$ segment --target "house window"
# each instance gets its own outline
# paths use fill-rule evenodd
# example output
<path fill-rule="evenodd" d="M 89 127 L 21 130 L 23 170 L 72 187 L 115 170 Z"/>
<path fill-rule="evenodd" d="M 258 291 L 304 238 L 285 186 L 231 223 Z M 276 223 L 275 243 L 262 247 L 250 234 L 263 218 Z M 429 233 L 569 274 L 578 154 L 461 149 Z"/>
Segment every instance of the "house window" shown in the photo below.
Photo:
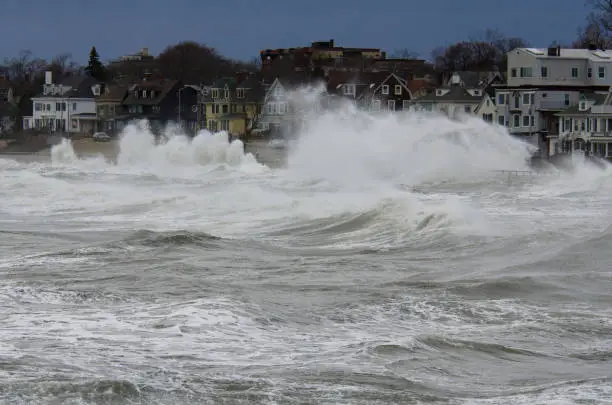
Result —
<path fill-rule="evenodd" d="M 73 103 L 72 106 L 73 111 L 76 111 L 77 107 L 77 103 Z"/>
<path fill-rule="evenodd" d="M 543 78 L 547 78 L 548 76 L 548 68 L 546 66 L 542 66 L 541 69 L 541 77 Z"/>
<path fill-rule="evenodd" d="M 471 106 L 467 105 L 465 105 L 464 108 L 464 112 L 466 113 L 470 113 L 471 111 Z"/>
<path fill-rule="evenodd" d="M 224 114 L 228 114 L 229 112 L 229 106 L 227 104 L 223 104 L 225 105 L 222 105 L 222 113 Z"/>
<path fill-rule="evenodd" d="M 381 100 L 373 100 L 372 109 L 376 111 L 380 110 L 381 108 Z"/>
<path fill-rule="evenodd" d="M 219 89 L 213 89 L 212 92 L 212 98 L 214 99 L 218 99 L 219 97 Z"/>
<path fill-rule="evenodd" d="M 572 68 L 571 69 L 571 77 L 574 78 L 578 78 L 578 68 L 574 68 L 576 67 Z"/>
<path fill-rule="evenodd" d="M 389 86 L 387 85 L 383 85 L 382 88 L 382 94 L 384 95 L 388 95 L 389 93 Z"/>
<path fill-rule="evenodd" d="M 284 103 L 279 103 L 279 114 L 285 114 L 286 110 L 286 104 Z"/>
<path fill-rule="evenodd" d="M 579 110 L 583 111 L 586 110 L 586 103 L 585 101 L 581 101 L 579 106 Z"/>
<path fill-rule="evenodd" d="M 229 120 L 222 120 L 221 123 L 221 131 L 229 131 Z"/>
<path fill-rule="evenodd" d="M 520 116 L 518 115 L 514 115 L 513 118 L 513 122 L 514 120 L 513 125 L 515 127 L 519 127 L 520 125 Z"/>
<path fill-rule="evenodd" d="M 227 99 L 229 98 L 229 89 L 226 88 L 224 91 L 224 98 Z"/>
<path fill-rule="evenodd" d="M 564 97 L 564 104 L 567 106 L 569 106 L 570 103 L 569 94 L 565 94 Z"/>
<path fill-rule="evenodd" d="M 237 98 L 241 99 L 244 98 L 245 94 L 245 93 L 244 89 L 240 88 L 238 89 L 237 90 Z"/>
<path fill-rule="evenodd" d="M 516 68 L 512 68 L 511 71 L 511 77 L 517 77 L 517 70 Z"/>
<path fill-rule="evenodd" d="M 220 110 L 220 105 L 218 104 L 213 104 L 212 107 L 213 114 L 219 114 Z"/>
<path fill-rule="evenodd" d="M 598 74 L 599 78 L 605 78 L 605 67 L 601 66 L 598 70 Z"/>
<path fill-rule="evenodd" d="M 402 93 L 402 86 L 400 85 L 395 85 L 395 95 L 401 95 Z"/>
<path fill-rule="evenodd" d="M 535 126 L 535 116 L 531 115 L 533 116 L 530 116 L 530 126 L 533 127 Z"/>
<path fill-rule="evenodd" d="M 505 105 L 506 103 L 506 95 L 505 93 L 501 93 L 499 94 L 498 95 L 498 100 L 497 104 L 500 105 Z"/>
<path fill-rule="evenodd" d="M 587 76 L 588 78 L 592 78 L 592 68 L 589 67 L 587 70 Z"/>
<path fill-rule="evenodd" d="M 343 87 L 343 93 L 346 95 L 355 95 L 355 87 L 354 85 L 346 84 Z"/>
<path fill-rule="evenodd" d="M 387 102 L 387 106 L 390 111 L 395 111 L 395 100 L 388 100 Z"/>
<path fill-rule="evenodd" d="M 527 93 L 524 93 L 523 96 L 523 105 L 528 105 L 532 104 L 530 103 L 531 97 L 530 99 L 531 94 Z"/>
<path fill-rule="evenodd" d="M 410 106 L 410 100 L 403 100 L 402 105 L 402 110 L 406 111 L 409 110 Z"/>
<path fill-rule="evenodd" d="M 503 116 L 498 116 L 498 124 L 502 126 L 506 125 L 505 124 L 505 117 Z"/>
<path fill-rule="evenodd" d="M 212 132 L 215 132 L 217 130 L 216 126 L 216 122 L 213 120 L 209 120 L 208 123 L 208 130 Z"/>
<path fill-rule="evenodd" d="M 532 68 L 530 67 L 521 67 L 520 70 L 520 77 L 532 77 Z"/>
<path fill-rule="evenodd" d="M 147 90 L 143 90 L 142 93 L 142 97 L 145 98 L 147 97 Z"/>
<path fill-rule="evenodd" d="M 530 119 L 529 116 L 523 116 L 523 127 L 528 127 L 530 123 Z"/>

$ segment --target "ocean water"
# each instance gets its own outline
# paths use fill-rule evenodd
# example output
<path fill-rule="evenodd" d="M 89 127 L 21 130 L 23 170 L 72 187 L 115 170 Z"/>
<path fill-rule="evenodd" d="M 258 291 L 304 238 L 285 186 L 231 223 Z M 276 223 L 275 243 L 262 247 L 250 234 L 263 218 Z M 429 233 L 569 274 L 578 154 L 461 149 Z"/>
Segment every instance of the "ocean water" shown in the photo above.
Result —
<path fill-rule="evenodd" d="M 509 136 L 506 130 L 471 118 L 456 123 L 437 116 L 367 114 L 345 108 L 319 116 L 288 146 L 286 161 L 281 167 L 264 163 L 222 134 L 202 133 L 192 140 L 174 132 L 159 144 L 142 123 L 128 127 L 121 137 L 118 157 L 78 156 L 68 141 L 54 147 L 49 158 L 0 157 L 0 404 L 446 404 L 611 404 L 612 392 L 612 169 L 579 164 L 573 171 L 508 181 L 497 169 L 526 170 L 531 147 Z"/>

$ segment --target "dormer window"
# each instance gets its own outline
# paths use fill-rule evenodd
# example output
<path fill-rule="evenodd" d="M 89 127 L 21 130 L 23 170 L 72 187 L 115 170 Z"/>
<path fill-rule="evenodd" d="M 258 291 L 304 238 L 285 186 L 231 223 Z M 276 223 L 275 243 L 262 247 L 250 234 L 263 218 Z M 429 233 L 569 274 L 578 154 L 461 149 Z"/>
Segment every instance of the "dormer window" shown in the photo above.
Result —
<path fill-rule="evenodd" d="M 245 90 L 241 88 L 237 89 L 237 98 L 240 99 L 241 99 L 245 97 Z"/>
<path fill-rule="evenodd" d="M 587 109 L 587 105 L 586 101 L 581 101 L 579 104 L 579 110 L 581 111 L 585 111 Z"/>
<path fill-rule="evenodd" d="M 219 89 L 212 89 L 212 98 L 214 99 L 218 99 L 219 97 Z"/>
<path fill-rule="evenodd" d="M 481 94 L 481 90 L 474 90 L 474 95 L 476 96 L 480 96 Z"/>
<path fill-rule="evenodd" d="M 437 89 L 436 91 L 436 95 L 438 96 L 442 96 L 443 95 L 443 91 L 441 89 Z"/>
<path fill-rule="evenodd" d="M 224 97 L 225 99 L 229 99 L 229 89 L 226 88 L 224 92 Z"/>
<path fill-rule="evenodd" d="M 384 95 L 388 95 L 389 93 L 389 85 L 383 85 L 382 88 L 382 94 Z"/>
<path fill-rule="evenodd" d="M 146 99 L 147 97 L 147 90 L 143 90 L 142 93 L 142 98 Z"/>

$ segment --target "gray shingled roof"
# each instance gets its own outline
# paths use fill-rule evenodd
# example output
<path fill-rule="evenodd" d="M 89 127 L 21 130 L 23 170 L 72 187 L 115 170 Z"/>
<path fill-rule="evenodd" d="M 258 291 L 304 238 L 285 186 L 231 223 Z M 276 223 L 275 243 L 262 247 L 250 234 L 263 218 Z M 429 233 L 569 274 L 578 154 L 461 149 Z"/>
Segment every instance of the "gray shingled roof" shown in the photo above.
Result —
<path fill-rule="evenodd" d="M 257 102 L 263 99 L 265 92 L 262 84 L 258 78 L 254 76 L 250 76 L 239 82 L 235 77 L 226 77 L 217 79 L 210 87 L 211 89 L 223 89 L 227 86 L 230 92 L 230 99 L 236 102 Z M 236 93 L 236 89 L 245 89 L 245 97 L 237 100 Z M 213 102 L 212 91 L 209 91 L 204 97 L 204 102 Z"/>
<path fill-rule="evenodd" d="M 436 95 L 436 91 L 414 100 L 418 103 L 425 102 L 450 102 L 473 103 L 478 104 L 481 100 L 483 96 L 472 96 L 465 88 L 458 86 L 453 86 L 448 93 L 440 96 Z"/>
<path fill-rule="evenodd" d="M 608 96 L 608 93 L 583 93 L 580 97 L 581 100 L 585 100 L 594 101 L 594 105 L 598 106 L 599 105 L 603 105 L 605 101 Z M 557 116 L 562 115 L 582 115 L 591 111 L 591 107 L 584 111 L 580 111 L 578 105 L 568 108 L 556 114 Z"/>
<path fill-rule="evenodd" d="M 89 76 L 72 76 L 62 79 L 59 84 L 66 86 L 70 86 L 73 88 L 62 95 L 46 95 L 42 92 L 35 97 L 58 98 L 94 98 L 91 87 L 99 82 L 97 80 Z"/>

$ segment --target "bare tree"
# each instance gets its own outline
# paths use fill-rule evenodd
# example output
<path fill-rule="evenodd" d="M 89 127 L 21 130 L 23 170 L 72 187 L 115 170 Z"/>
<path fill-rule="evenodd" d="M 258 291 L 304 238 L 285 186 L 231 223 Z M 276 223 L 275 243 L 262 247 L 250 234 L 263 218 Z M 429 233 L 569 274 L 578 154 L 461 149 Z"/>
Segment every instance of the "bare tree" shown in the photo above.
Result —
<path fill-rule="evenodd" d="M 520 38 L 516 37 L 506 37 L 498 31 L 489 29 L 485 31 L 480 35 L 473 37 L 466 41 L 462 41 L 445 47 L 436 48 L 432 53 L 432 57 L 438 70 L 445 73 L 458 70 L 491 70 L 498 69 L 505 72 L 507 65 L 507 53 L 513 49 L 527 46 L 527 42 Z"/>

